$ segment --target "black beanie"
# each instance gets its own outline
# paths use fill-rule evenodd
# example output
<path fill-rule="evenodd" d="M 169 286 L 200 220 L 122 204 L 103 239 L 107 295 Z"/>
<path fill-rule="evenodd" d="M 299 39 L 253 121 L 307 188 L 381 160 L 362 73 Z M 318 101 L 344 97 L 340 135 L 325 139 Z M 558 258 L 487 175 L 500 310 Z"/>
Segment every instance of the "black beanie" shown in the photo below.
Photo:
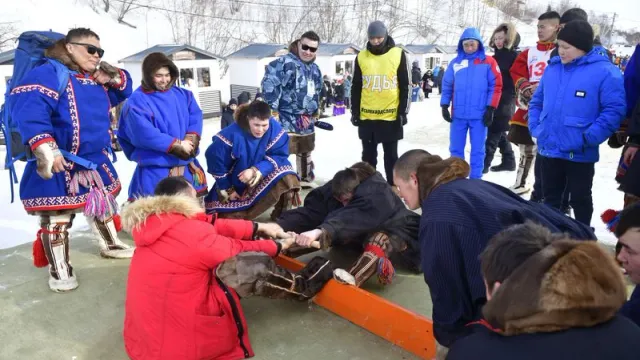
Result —
<path fill-rule="evenodd" d="M 588 21 L 588 16 L 586 12 L 582 9 L 580 8 L 573 8 L 568 10 L 563 13 L 560 20 L 560 24 L 565 24 L 570 22 L 573 21 L 579 20 Z"/>
<path fill-rule="evenodd" d="M 238 103 L 236 99 L 235 98 L 231 98 L 229 101 L 229 102 L 228 106 L 235 105 L 239 104 Z"/>
<path fill-rule="evenodd" d="M 562 40 L 581 50 L 588 52 L 593 48 L 594 38 L 594 33 L 592 27 L 588 22 L 580 20 L 576 20 L 567 23 L 558 35 L 558 40 Z"/>

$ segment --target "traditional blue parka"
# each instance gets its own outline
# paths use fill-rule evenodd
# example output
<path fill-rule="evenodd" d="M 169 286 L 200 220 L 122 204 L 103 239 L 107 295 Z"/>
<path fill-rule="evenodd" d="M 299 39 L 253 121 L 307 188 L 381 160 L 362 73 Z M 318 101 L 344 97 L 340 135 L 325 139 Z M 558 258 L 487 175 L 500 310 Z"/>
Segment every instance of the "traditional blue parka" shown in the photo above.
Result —
<path fill-rule="evenodd" d="M 93 186 L 102 190 L 105 196 L 117 196 L 122 186 L 110 159 L 111 146 L 109 110 L 127 98 L 131 93 L 131 77 L 126 71 L 119 69 L 118 83 L 102 85 L 93 80 L 90 74 L 83 73 L 67 54 L 63 43 L 58 43 L 51 49 L 47 50 L 47 56 L 62 63 L 70 69 L 71 73 L 65 89 L 58 94 L 59 82 L 56 69 L 52 63 L 48 62 L 30 71 L 11 92 L 14 103 L 13 117 L 19 125 L 19 131 L 24 142 L 33 150 L 46 142 L 55 150 L 62 150 L 68 152 L 65 156 L 68 166 L 65 171 L 53 174 L 51 179 L 46 180 L 37 174 L 37 161 L 29 161 L 26 165 L 20 184 L 20 197 L 27 212 L 32 213 L 43 211 L 80 210 L 85 207 L 90 191 Z M 77 176 L 80 170 L 89 170 L 86 166 L 95 167 L 90 179 Z"/>
<path fill-rule="evenodd" d="M 127 158 L 137 163 L 129 188 L 129 201 L 140 197 L 152 195 L 157 184 L 163 179 L 169 176 L 184 176 L 193 186 L 200 196 L 207 194 L 207 185 L 204 171 L 196 159 L 199 142 L 203 127 L 203 114 L 191 91 L 175 86 L 179 73 L 175 64 L 162 53 L 152 53 L 147 56 L 142 64 L 143 78 L 142 85 L 133 93 L 124 106 L 119 120 L 119 141 Z M 169 70 L 171 81 L 166 89 L 158 90 L 153 81 L 154 74 L 160 69 L 165 67 Z M 183 140 L 190 140 L 194 146 L 192 153 L 184 153 L 178 144 Z"/>
<path fill-rule="evenodd" d="M 288 159 L 289 138 L 286 131 L 274 118 L 270 118 L 269 127 L 265 134 L 259 138 L 254 137 L 249 131 L 242 128 L 237 122 L 224 129 L 214 136 L 211 144 L 206 151 L 207 171 L 215 178 L 215 184 L 205 199 L 205 205 L 208 212 L 235 212 L 247 210 L 256 204 L 283 177 L 290 174 L 296 174 Z M 254 166 L 262 175 L 261 181 L 255 187 L 250 187 L 240 181 L 238 177 L 241 172 Z M 241 197 L 237 200 L 225 201 L 219 197 L 219 191 L 225 191 L 229 194 L 234 191 Z"/>

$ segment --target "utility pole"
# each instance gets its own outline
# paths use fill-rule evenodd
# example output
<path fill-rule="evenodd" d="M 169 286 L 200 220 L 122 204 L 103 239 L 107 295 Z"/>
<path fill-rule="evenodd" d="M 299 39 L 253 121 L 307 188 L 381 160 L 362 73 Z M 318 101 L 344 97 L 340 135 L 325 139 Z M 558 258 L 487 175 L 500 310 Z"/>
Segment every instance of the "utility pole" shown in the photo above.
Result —
<path fill-rule="evenodd" d="M 617 13 L 614 13 L 610 29 L 609 34 L 609 46 L 611 46 L 612 45 L 612 41 L 614 28 L 615 22 L 617 15 Z"/>

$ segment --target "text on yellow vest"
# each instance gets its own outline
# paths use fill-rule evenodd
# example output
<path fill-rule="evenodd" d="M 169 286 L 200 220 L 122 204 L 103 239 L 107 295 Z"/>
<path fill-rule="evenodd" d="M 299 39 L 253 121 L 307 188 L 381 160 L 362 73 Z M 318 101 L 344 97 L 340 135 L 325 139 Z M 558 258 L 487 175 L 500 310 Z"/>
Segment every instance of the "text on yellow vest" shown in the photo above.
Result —
<path fill-rule="evenodd" d="M 384 54 L 380 55 L 375 55 L 367 50 L 360 52 L 357 57 L 358 64 L 361 70 L 362 76 L 362 87 L 360 111 L 360 116 L 362 120 L 376 120 L 395 121 L 397 117 L 397 111 L 400 103 L 399 98 L 400 95 L 398 85 L 397 72 L 401 62 L 402 55 L 402 48 L 394 47 Z"/>

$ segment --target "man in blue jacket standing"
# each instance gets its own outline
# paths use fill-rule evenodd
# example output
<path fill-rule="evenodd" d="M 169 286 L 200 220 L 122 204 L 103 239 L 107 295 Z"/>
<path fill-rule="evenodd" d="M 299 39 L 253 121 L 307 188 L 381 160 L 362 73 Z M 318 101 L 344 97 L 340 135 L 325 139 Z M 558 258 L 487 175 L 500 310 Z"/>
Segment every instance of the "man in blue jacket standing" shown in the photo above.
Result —
<path fill-rule="evenodd" d="M 470 136 L 471 146 L 471 156 L 470 161 L 471 169 L 470 178 L 480 179 L 484 168 L 485 148 L 485 142 L 487 135 L 487 128 L 492 124 L 495 110 L 498 106 L 500 99 L 503 85 L 499 67 L 494 58 L 486 55 L 479 31 L 475 28 L 468 28 L 463 32 L 458 45 L 458 55 L 450 64 L 446 71 L 443 79 L 441 103 L 443 118 L 450 123 L 450 152 L 452 156 L 464 159 L 464 152 L 468 131 Z M 449 106 L 453 102 L 453 117 L 449 110 Z"/>
<path fill-rule="evenodd" d="M 606 57 L 600 55 L 593 45 L 593 31 L 591 25 L 585 21 L 578 20 L 567 23 L 558 35 L 559 57 L 552 58 L 529 105 L 529 128 L 533 137 L 537 138 L 538 152 L 541 157 L 543 195 L 544 203 L 560 210 L 565 184 L 571 196 L 570 205 L 574 208 L 575 219 L 589 226 L 593 211 L 592 186 L 596 163 L 599 159 L 599 145 L 605 141 L 618 129 L 626 111 L 625 94 L 622 76 Z"/>

